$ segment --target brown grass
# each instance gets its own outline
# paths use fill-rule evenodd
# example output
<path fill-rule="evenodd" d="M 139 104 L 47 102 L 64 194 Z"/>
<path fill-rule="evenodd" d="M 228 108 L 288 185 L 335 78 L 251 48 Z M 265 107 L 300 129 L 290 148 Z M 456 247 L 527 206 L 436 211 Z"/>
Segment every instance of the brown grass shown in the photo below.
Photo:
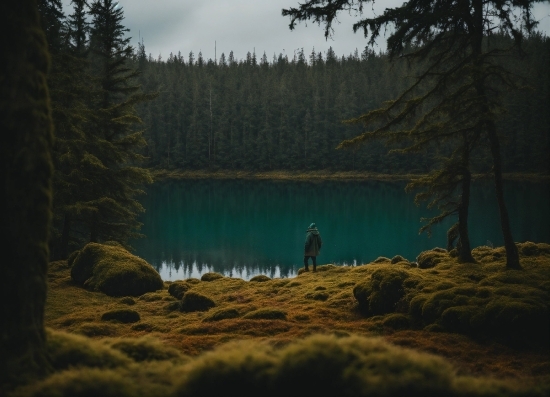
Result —
<path fill-rule="evenodd" d="M 129 308 L 128 299 L 111 297 L 76 286 L 70 279 L 70 270 L 65 262 L 54 262 L 49 266 L 49 293 L 46 310 L 46 324 L 54 330 L 89 336 L 111 347 L 123 346 L 142 361 L 148 361 L 147 352 L 155 350 L 153 340 L 182 355 L 195 357 L 232 341 L 266 342 L 271 346 L 285 347 L 314 334 L 378 336 L 394 344 L 437 355 L 447 360 L 464 376 L 488 376 L 504 379 L 521 379 L 524 384 L 536 385 L 547 384 L 550 379 L 550 365 L 548 351 L 503 344 L 487 337 L 475 339 L 463 334 L 428 331 L 445 330 L 437 318 L 432 322 L 426 322 L 413 314 L 419 299 L 424 304 L 440 294 L 460 297 L 457 301 L 469 303 L 468 299 L 484 300 L 496 296 L 517 300 L 547 299 L 550 288 L 550 245 L 527 243 L 520 245 L 521 261 L 524 271 L 505 271 L 503 250 L 480 247 L 473 251 L 478 264 L 458 264 L 455 259 L 447 255 L 432 268 L 425 269 L 415 268 L 402 261 L 392 264 L 385 261 L 354 267 L 319 266 L 320 271 L 302 273 L 294 279 L 274 279 L 261 282 L 247 282 L 241 279 L 223 277 L 210 282 L 195 280 L 186 284 L 191 292 L 209 297 L 217 306 L 207 311 L 181 312 L 178 308 L 179 302 L 168 293 L 169 283 L 165 283 L 163 289 L 135 299 L 131 309 L 139 313 L 141 320 L 133 324 L 100 321 L 103 313 Z M 403 283 L 403 297 L 391 312 L 368 317 L 360 311 L 353 293 L 354 286 L 370 281 L 373 274 L 383 274 L 385 268 L 408 274 Z M 121 337 L 138 341 L 117 344 L 111 341 Z M 441 302 L 437 301 L 426 309 L 439 307 Z M 377 282 L 382 285 L 385 279 L 380 277 Z"/>

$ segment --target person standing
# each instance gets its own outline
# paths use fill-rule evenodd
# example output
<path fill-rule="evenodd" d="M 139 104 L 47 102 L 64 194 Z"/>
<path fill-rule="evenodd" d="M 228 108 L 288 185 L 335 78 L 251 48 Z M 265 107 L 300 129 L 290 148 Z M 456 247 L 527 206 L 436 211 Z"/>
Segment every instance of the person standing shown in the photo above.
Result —
<path fill-rule="evenodd" d="M 308 263 L 310 258 L 312 259 L 313 271 L 316 271 L 316 256 L 318 255 L 322 245 L 322 240 L 319 232 L 315 224 L 316 223 L 311 223 L 307 231 L 305 243 L 304 258 L 304 265 L 305 271 L 309 271 Z"/>

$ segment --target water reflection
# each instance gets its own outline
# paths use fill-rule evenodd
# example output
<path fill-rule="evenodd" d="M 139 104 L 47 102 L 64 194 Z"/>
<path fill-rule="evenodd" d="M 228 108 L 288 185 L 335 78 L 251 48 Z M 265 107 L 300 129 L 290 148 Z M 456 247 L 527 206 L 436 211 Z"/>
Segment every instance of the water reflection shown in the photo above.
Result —
<path fill-rule="evenodd" d="M 430 216 L 429 212 L 414 205 L 412 196 L 404 193 L 404 183 L 370 182 L 334 182 L 312 183 L 303 182 L 188 180 L 154 184 L 142 201 L 147 211 L 142 218 L 143 232 L 148 237 L 134 243 L 136 253 L 154 266 L 166 281 L 199 276 L 212 270 L 232 277 L 248 279 L 258 274 L 265 274 L 271 277 L 293 277 L 302 265 L 303 245 L 307 226 L 314 221 L 318 227 L 325 243 L 317 262 L 355 265 L 371 261 L 380 256 L 391 257 L 398 254 L 412 260 L 423 250 L 445 245 L 445 232 L 455 220 L 451 219 L 436 228 L 431 239 L 424 234 L 418 235 L 421 217 Z M 507 183 L 506 194 L 515 240 L 522 241 L 550 242 L 549 219 L 549 190 L 547 185 L 520 183 Z M 491 183 L 474 185 L 470 221 L 472 246 L 484 245 L 489 239 L 495 246 L 502 245 L 497 209 Z"/>

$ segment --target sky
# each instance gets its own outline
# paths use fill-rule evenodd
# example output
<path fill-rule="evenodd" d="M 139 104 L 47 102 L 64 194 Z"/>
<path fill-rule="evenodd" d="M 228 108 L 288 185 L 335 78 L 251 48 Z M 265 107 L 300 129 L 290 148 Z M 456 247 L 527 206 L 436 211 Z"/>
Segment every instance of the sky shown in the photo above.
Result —
<path fill-rule="evenodd" d="M 332 38 L 325 40 L 323 27 L 310 23 L 301 23 L 291 32 L 288 26 L 290 19 L 281 15 L 282 8 L 297 7 L 302 0 L 119 0 L 119 4 L 123 7 L 125 19 L 123 23 L 130 31 L 127 36 L 132 37 L 131 44 L 136 48 L 139 38 L 143 39 L 146 52 L 157 59 L 160 54 L 165 61 L 171 53 L 177 54 L 180 50 L 185 59 L 192 50 L 196 57 L 200 51 L 205 59 L 214 58 L 216 53 L 218 59 L 223 52 L 227 57 L 232 50 L 236 59 L 245 59 L 247 53 L 255 51 L 257 56 L 261 57 L 264 51 L 271 62 L 274 54 L 282 54 L 292 58 L 295 52 L 302 48 L 307 56 L 315 47 L 315 51 L 325 53 L 330 46 L 338 56 L 352 54 L 357 48 L 360 54 L 367 44 L 362 32 L 353 33 L 352 24 L 358 20 L 359 16 L 341 12 Z M 534 12 L 535 18 L 540 21 L 539 29 L 550 35 L 550 1 L 536 5 Z M 377 0 L 374 5 L 368 4 L 364 12 L 364 16 L 380 15 L 384 9 L 402 4 L 404 0 Z M 73 13 L 69 0 L 63 0 L 65 14 Z M 380 40 L 374 51 L 385 50 L 384 40 Z"/>

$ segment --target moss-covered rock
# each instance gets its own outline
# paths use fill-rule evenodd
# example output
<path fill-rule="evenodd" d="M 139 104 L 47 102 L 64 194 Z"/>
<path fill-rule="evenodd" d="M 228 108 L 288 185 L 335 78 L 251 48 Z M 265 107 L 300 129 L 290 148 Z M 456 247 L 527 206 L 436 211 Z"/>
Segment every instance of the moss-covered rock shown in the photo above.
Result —
<path fill-rule="evenodd" d="M 417 263 L 418 267 L 423 269 L 432 268 L 444 261 L 450 257 L 447 251 L 440 248 L 434 248 L 436 249 L 421 252 L 417 257 Z"/>
<path fill-rule="evenodd" d="M 192 286 L 188 283 L 183 281 L 176 281 L 172 283 L 171 283 L 168 288 L 168 293 L 175 298 L 179 300 L 181 300 L 183 296 L 191 287 Z"/>
<path fill-rule="evenodd" d="M 111 347 L 123 353 L 135 361 L 139 362 L 148 361 L 158 361 L 182 358 L 181 354 L 175 349 L 168 346 L 160 341 L 159 340 L 147 337 L 129 339 L 115 340 L 110 343 Z"/>
<path fill-rule="evenodd" d="M 225 309 L 221 309 L 214 311 L 207 316 L 202 320 L 205 322 L 213 322 L 228 319 L 238 318 L 240 315 L 237 309 L 235 308 L 223 308 Z"/>
<path fill-rule="evenodd" d="M 280 310 L 271 308 L 263 308 L 256 310 L 252 311 L 243 316 L 243 318 L 248 319 L 256 319 L 277 320 L 275 319 L 286 320 L 286 313 Z"/>
<path fill-rule="evenodd" d="M 199 293 L 192 291 L 188 291 L 190 292 L 185 293 L 181 301 L 180 310 L 184 312 L 207 311 L 212 308 L 216 306 L 215 302 L 210 298 L 206 296 Z"/>
<path fill-rule="evenodd" d="M 401 262 L 408 263 L 410 262 L 407 259 L 400 255 L 395 255 L 391 260 L 391 264 L 396 264 Z"/>
<path fill-rule="evenodd" d="M 138 296 L 148 292 L 155 291 L 163 288 L 163 282 L 159 275 L 152 266 L 142 259 L 133 255 L 121 247 L 90 243 L 83 248 L 75 259 L 71 271 L 71 277 L 78 284 L 94 291 L 100 291 L 110 296 Z"/>
<path fill-rule="evenodd" d="M 250 280 L 250 282 L 263 282 L 270 281 L 271 279 L 271 278 L 265 275 L 259 275 L 252 277 Z"/>
<path fill-rule="evenodd" d="M 201 278 L 201 281 L 207 281 L 205 282 L 214 281 L 220 279 L 224 277 L 222 274 L 214 272 L 209 272 L 204 274 L 203 274 Z"/>
<path fill-rule="evenodd" d="M 140 317 L 139 313 L 134 310 L 126 309 L 117 309 L 119 310 L 114 310 L 106 312 L 101 317 L 102 321 L 114 321 L 124 323 L 134 323 L 140 321 Z"/>
<path fill-rule="evenodd" d="M 390 259 L 386 257 L 377 257 L 373 262 L 373 263 L 382 264 L 387 263 L 391 263 L 391 259 Z"/>
<path fill-rule="evenodd" d="M 366 314 L 375 315 L 390 313 L 394 311 L 397 303 L 404 295 L 403 283 L 410 275 L 405 271 L 391 266 L 385 266 L 374 271 L 368 281 L 357 284 L 353 290 L 353 294 L 359 305 L 360 310 Z"/>
<path fill-rule="evenodd" d="M 120 303 L 128 305 L 134 305 L 136 304 L 135 300 L 131 297 L 124 297 L 119 300 Z"/>

